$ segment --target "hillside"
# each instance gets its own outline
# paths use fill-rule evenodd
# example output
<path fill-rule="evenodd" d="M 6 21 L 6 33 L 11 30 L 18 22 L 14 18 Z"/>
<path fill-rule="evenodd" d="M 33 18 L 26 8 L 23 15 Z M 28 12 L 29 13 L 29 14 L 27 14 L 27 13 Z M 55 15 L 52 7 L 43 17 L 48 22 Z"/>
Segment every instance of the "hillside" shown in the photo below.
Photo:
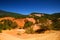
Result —
<path fill-rule="evenodd" d="M 59 22 L 60 18 L 59 20 L 60 16 L 60 13 L 49 14 L 43 13 L 32 12 L 30 15 L 24 15 L 16 13 L 4 11 L 2 10 L 0 10 L 0 26 L 1 28 L 0 29 L 6 29 L 6 28 L 9 29 L 18 27 L 19 28 L 20 28 L 29 30 L 31 30 L 26 28 L 31 28 L 32 27 L 34 31 L 36 28 L 38 29 L 40 30 L 35 31 L 37 32 L 43 30 L 43 31 L 48 30 L 60 30 L 60 20 Z M 3 23 L 3 24 L 2 25 L 2 23 Z M 3 28 L 2 27 L 3 25 Z M 40 28 L 41 29 L 39 29 L 39 28 Z"/>
<path fill-rule="evenodd" d="M 3 10 L 0 10 L 0 17 L 9 17 L 20 18 L 24 18 L 28 15 L 24 15 L 12 12 L 8 12 Z"/>
<path fill-rule="evenodd" d="M 59 38 L 60 38 L 59 34 L 60 36 L 60 13 L 48 14 L 44 13 L 40 13 L 32 12 L 31 14 L 27 15 L 17 14 L 19 13 L 8 12 L 6 11 L 0 10 L 0 39 L 3 40 L 60 40 Z M 6 37 L 5 38 L 5 36 L 6 36 Z M 7 39 L 7 37 L 8 37 L 8 38 Z"/>
<path fill-rule="evenodd" d="M 2 10 L 0 10 L 0 17 L 10 17 L 21 18 L 29 17 L 29 15 L 18 14 L 20 13 L 9 12 Z M 42 16 L 40 15 L 45 16 L 47 17 L 50 16 L 58 18 L 60 18 L 60 13 L 56 13 L 50 14 L 43 13 L 33 12 L 30 14 L 31 15 L 35 16 L 33 15 L 38 16 L 36 15 Z"/>

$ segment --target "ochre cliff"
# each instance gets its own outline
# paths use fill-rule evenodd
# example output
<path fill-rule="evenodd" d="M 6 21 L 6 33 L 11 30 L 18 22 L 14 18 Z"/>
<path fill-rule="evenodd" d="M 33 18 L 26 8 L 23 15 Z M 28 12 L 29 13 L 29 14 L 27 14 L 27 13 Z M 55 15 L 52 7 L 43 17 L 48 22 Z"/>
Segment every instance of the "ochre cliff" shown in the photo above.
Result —
<path fill-rule="evenodd" d="M 26 21 L 26 20 L 31 22 L 35 23 L 35 19 L 33 18 L 22 18 L 18 19 L 11 17 L 2 17 L 4 18 L 0 18 L 0 22 L 2 20 L 11 20 L 12 22 L 16 22 L 18 26 L 18 27 L 23 28 Z"/>

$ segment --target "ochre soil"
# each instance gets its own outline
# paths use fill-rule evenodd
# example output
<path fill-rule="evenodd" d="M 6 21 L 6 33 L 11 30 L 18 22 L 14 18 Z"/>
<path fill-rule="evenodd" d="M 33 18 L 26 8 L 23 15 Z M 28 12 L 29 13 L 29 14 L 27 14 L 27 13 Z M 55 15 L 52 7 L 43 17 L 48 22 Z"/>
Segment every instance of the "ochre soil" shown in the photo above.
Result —
<path fill-rule="evenodd" d="M 17 29 L 12 29 L 14 30 L 3 30 L 2 34 L 1 32 L 0 35 L 0 39 L 3 40 L 60 40 L 60 31 L 46 31 L 45 33 L 37 34 L 28 34 L 24 33 L 20 35 L 16 34 L 19 33 L 15 30 Z"/>

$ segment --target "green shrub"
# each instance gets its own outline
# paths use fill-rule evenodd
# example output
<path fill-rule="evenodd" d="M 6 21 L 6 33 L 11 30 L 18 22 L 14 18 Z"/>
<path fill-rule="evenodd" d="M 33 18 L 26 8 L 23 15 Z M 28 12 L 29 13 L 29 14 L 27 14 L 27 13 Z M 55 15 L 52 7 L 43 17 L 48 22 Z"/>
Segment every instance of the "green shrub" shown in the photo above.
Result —
<path fill-rule="evenodd" d="M 17 24 L 16 23 L 11 21 L 12 20 L 1 20 L 0 23 L 0 32 L 2 32 L 2 30 L 6 30 L 9 29 L 9 30 L 13 29 L 17 27 Z M 2 23 L 3 23 L 3 24 L 2 25 Z"/>
<path fill-rule="evenodd" d="M 25 21 L 24 28 L 32 27 L 31 26 L 33 23 L 29 21 L 27 21 L 26 23 Z"/>
<path fill-rule="evenodd" d="M 48 30 L 50 29 L 46 26 L 42 25 L 40 25 L 40 29 L 36 30 L 35 33 L 43 33 L 47 30 Z"/>
<path fill-rule="evenodd" d="M 2 30 L 0 30 L 0 33 L 2 33 Z"/>
<path fill-rule="evenodd" d="M 60 30 L 60 22 L 56 21 L 58 22 L 54 22 L 52 25 L 52 27 L 53 25 L 52 30 Z"/>
<path fill-rule="evenodd" d="M 0 33 L 2 33 L 3 27 L 1 26 L 3 26 L 0 22 Z"/>
<path fill-rule="evenodd" d="M 33 34 L 34 33 L 33 28 L 30 27 L 26 29 L 26 33 L 31 34 Z"/>

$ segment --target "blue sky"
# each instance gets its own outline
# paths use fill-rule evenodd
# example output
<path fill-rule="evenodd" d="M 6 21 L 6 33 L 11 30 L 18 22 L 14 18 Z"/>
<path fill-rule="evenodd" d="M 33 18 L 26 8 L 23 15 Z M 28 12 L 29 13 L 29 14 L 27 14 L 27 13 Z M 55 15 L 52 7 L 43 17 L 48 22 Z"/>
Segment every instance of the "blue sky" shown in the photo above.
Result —
<path fill-rule="evenodd" d="M 50 13 L 60 12 L 60 0 L 0 0 L 0 10 L 6 10 L 4 11 L 14 12 L 22 14 L 30 14 L 32 12 L 39 12 L 42 13 L 40 12 L 45 13 L 52 14 Z"/>

